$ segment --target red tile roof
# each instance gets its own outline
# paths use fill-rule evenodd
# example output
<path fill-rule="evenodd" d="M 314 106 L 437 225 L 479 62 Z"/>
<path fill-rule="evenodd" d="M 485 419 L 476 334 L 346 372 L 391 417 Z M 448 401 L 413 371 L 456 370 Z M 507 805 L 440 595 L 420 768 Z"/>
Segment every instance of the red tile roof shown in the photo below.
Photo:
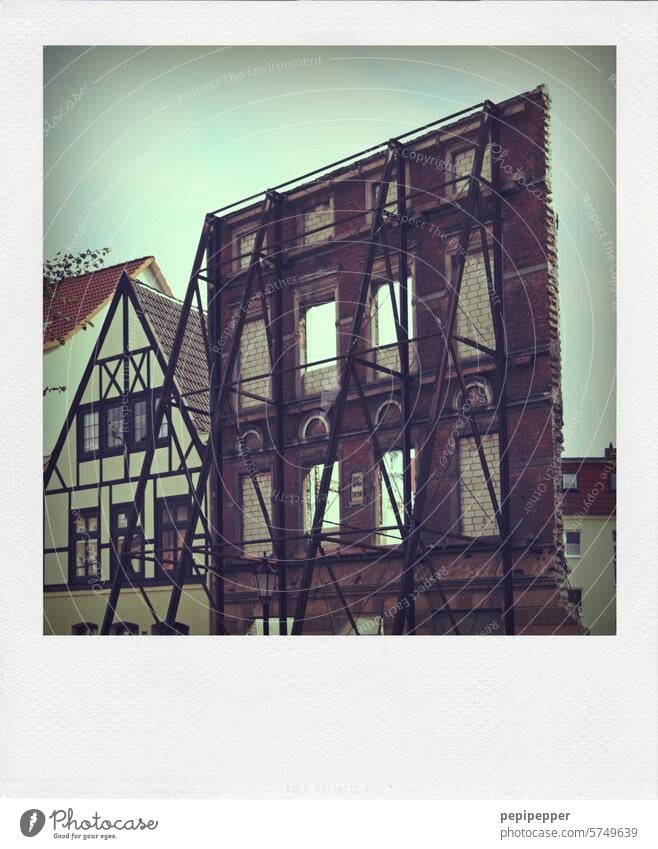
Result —
<path fill-rule="evenodd" d="M 89 273 L 64 280 L 59 283 L 50 301 L 43 295 L 44 348 L 48 349 L 62 344 L 69 338 L 87 321 L 93 318 L 114 294 L 124 269 L 130 276 L 134 276 L 154 261 L 152 255 L 99 269 Z"/>

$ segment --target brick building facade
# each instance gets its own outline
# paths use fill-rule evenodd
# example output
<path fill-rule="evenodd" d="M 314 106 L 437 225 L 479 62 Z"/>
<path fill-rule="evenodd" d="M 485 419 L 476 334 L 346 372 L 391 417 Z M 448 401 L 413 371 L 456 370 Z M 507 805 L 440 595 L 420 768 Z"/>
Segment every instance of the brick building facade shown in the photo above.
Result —
<path fill-rule="evenodd" d="M 447 369 L 414 581 L 415 633 L 501 633 L 502 596 L 500 542 L 468 410 L 476 415 L 497 498 L 501 499 L 501 461 L 507 464 L 516 632 L 524 634 L 580 633 L 576 615 L 566 602 L 559 477 L 536 498 L 537 483 L 561 452 L 560 356 L 555 226 L 550 197 L 549 98 L 542 87 L 498 104 L 499 143 L 487 145 L 482 166 L 480 227 L 471 229 L 455 331 L 482 347 L 459 343 L 458 352 L 469 395 L 465 400 L 454 368 Z M 283 580 L 271 614 L 285 627 L 300 586 L 308 535 L 337 396 L 340 371 L 356 306 L 376 193 L 384 164 L 384 152 L 377 152 L 279 194 L 276 219 L 269 221 L 258 263 L 262 289 L 249 301 L 234 376 L 233 413 L 223 417 L 221 467 L 213 482 L 215 500 L 222 502 L 225 624 L 230 633 L 254 632 L 261 614 L 254 590 L 254 557 L 274 553 L 254 479 L 284 547 L 286 556 L 273 562 Z M 479 126 L 477 114 L 428 132 L 397 148 L 405 166 L 407 222 L 397 218 L 394 181 L 386 200 L 382 241 L 396 247 L 401 226 L 407 229 L 410 389 L 411 478 L 426 431 L 438 360 L 444 340 L 451 279 Z M 357 388 L 348 393 L 323 527 L 323 539 L 305 614 L 304 633 L 349 633 L 345 605 L 349 606 L 360 633 L 391 633 L 402 562 L 394 509 L 377 464 Z M 361 332 L 357 376 L 394 485 L 403 479 L 400 365 L 394 318 L 401 305 L 400 257 L 393 249 L 387 262 L 382 252 L 374 260 L 372 284 Z M 225 370 L 263 206 L 261 199 L 213 221 L 217 276 L 209 289 L 209 320 L 214 329 L 216 368 Z M 507 353 L 504 373 L 507 407 L 499 405 L 501 386 L 494 359 L 486 350 L 496 346 L 486 263 L 494 235 L 492 172 L 500 173 L 504 323 Z M 278 296 L 282 331 L 283 421 L 266 401 L 274 395 L 268 328 Z M 285 448 L 283 489 L 275 488 L 277 456 L 275 432 L 281 425 Z M 505 415 L 509 439 L 504 458 L 500 455 L 501 417 Z"/>

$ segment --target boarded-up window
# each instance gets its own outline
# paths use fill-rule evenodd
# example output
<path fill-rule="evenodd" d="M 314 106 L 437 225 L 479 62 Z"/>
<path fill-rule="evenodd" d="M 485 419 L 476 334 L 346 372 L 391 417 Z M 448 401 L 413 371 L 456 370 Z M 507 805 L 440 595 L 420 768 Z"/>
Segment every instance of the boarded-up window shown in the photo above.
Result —
<path fill-rule="evenodd" d="M 264 321 L 260 319 L 245 323 L 240 342 L 240 357 L 239 368 L 240 390 L 265 398 L 269 398 L 269 373 L 271 369 L 267 339 Z M 264 403 L 256 398 L 252 398 L 243 394 L 240 398 L 240 408 L 245 409 Z"/>
<path fill-rule="evenodd" d="M 471 147 L 453 154 L 453 166 L 454 172 L 451 179 L 457 180 L 458 178 L 465 177 L 471 174 L 475 157 L 475 147 Z M 491 181 L 491 152 L 490 145 L 486 146 L 482 166 L 481 177 L 488 181 Z M 468 191 L 469 180 L 461 180 L 453 185 L 453 193 L 457 196 L 465 196 Z"/>
<path fill-rule="evenodd" d="M 243 548 L 244 554 L 259 555 L 264 552 L 269 556 L 272 552 L 271 541 L 268 533 L 267 524 L 257 497 L 256 490 L 251 476 L 246 475 L 242 478 L 241 487 L 241 517 Z M 267 472 L 262 472 L 254 475 L 259 486 L 270 517 L 271 516 L 272 492 L 271 474 Z"/>
<path fill-rule="evenodd" d="M 461 286 L 457 316 L 456 329 L 457 334 L 491 348 L 495 348 L 495 342 L 493 322 L 489 297 L 489 293 L 485 262 L 481 253 L 468 255 L 465 262 Z M 477 349 L 458 342 L 458 355 L 462 358 L 479 356 Z M 452 261 L 454 268 L 455 257 Z"/>
<path fill-rule="evenodd" d="M 466 536 L 498 535 L 498 527 L 475 441 L 472 437 L 464 437 L 459 440 L 461 520 L 462 531 Z M 483 448 L 498 501 L 500 504 L 500 480 L 498 434 L 484 434 L 482 438 Z"/>
<path fill-rule="evenodd" d="M 300 214 L 301 238 L 301 245 L 309 245 L 324 242 L 333 238 L 333 211 L 332 204 L 328 201 L 313 206 L 306 209 Z"/>

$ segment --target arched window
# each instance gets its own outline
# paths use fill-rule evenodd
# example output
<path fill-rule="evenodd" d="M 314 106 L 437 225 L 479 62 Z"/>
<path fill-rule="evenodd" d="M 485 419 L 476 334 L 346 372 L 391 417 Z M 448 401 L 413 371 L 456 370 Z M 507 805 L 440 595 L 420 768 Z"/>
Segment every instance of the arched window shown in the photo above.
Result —
<path fill-rule="evenodd" d="M 470 408 L 488 406 L 493 403 L 493 391 L 491 385 L 486 379 L 479 377 L 471 377 L 466 380 L 467 398 Z M 454 408 L 459 411 L 464 405 L 463 397 L 460 389 L 455 395 L 454 400 Z"/>
<path fill-rule="evenodd" d="M 380 426 L 395 424 L 400 425 L 402 424 L 402 418 L 401 405 L 396 401 L 385 401 L 377 410 L 375 418 L 375 423 Z"/>
<path fill-rule="evenodd" d="M 242 450 L 253 451 L 260 450 L 263 446 L 263 441 L 259 430 L 254 428 L 246 431 L 242 434 L 238 436 L 237 445 L 237 449 L 240 453 Z"/>
<path fill-rule="evenodd" d="M 302 428 L 302 439 L 325 438 L 329 433 L 329 424 L 327 419 L 324 415 L 314 414 L 306 420 Z"/>

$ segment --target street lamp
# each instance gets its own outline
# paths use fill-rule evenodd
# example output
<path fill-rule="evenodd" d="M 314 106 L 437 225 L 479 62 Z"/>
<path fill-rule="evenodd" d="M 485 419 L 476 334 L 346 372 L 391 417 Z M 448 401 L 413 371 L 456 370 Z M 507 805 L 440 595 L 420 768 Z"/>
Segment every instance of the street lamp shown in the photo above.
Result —
<path fill-rule="evenodd" d="M 274 594 L 276 584 L 277 574 L 275 570 L 271 567 L 264 551 L 263 557 L 255 571 L 256 586 L 258 597 L 262 604 L 263 610 L 263 635 L 269 635 L 269 603 Z"/>

